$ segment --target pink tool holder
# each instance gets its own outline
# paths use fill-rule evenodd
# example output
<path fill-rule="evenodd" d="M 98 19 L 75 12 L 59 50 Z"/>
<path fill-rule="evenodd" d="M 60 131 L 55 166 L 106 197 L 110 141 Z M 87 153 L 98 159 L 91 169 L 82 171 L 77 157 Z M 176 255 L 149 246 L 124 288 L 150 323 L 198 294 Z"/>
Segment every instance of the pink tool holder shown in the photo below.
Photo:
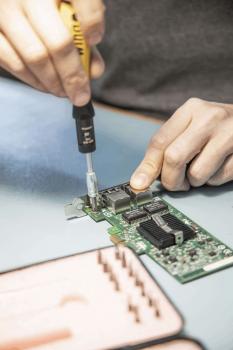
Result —
<path fill-rule="evenodd" d="M 119 348 L 168 338 L 177 334 L 181 331 L 183 324 L 181 316 L 138 258 L 130 249 L 122 247 L 109 247 L 56 260 L 0 275 L 0 350 L 23 350 L 27 349 L 44 350 L 98 350 Z M 179 340 L 180 344 L 174 343 L 172 350 L 194 350 L 201 349 L 195 344 L 189 343 L 185 340 Z M 155 350 L 171 350 L 171 343 L 165 345 L 156 345 Z"/>
<path fill-rule="evenodd" d="M 187 339 L 178 339 L 170 341 L 169 341 L 159 345 L 154 346 L 147 348 L 142 349 L 144 350 L 202 350 L 202 347 L 198 344 L 197 343 Z"/>

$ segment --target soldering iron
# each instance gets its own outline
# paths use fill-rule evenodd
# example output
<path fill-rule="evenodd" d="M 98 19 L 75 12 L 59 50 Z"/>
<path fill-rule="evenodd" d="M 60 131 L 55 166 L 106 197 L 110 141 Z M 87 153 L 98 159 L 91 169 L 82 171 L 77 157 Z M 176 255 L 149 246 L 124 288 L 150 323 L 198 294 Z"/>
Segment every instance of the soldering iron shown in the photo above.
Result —
<path fill-rule="evenodd" d="M 87 188 L 91 206 L 93 211 L 96 211 L 97 209 L 98 190 L 97 179 L 93 166 L 92 154 L 96 149 L 95 135 L 94 124 L 93 119 L 95 114 L 92 102 L 90 100 L 89 103 L 81 107 L 73 106 L 73 117 L 75 120 L 78 144 L 79 152 L 86 154 L 87 169 L 86 178 Z M 80 24 L 78 20 L 77 15 L 69 2 L 63 1 L 60 6 L 60 12 L 63 19 L 73 37 L 75 45 L 78 51 L 84 68 L 87 74 L 89 75 L 90 69 L 90 49 L 85 41 L 83 34 L 82 35 Z"/>

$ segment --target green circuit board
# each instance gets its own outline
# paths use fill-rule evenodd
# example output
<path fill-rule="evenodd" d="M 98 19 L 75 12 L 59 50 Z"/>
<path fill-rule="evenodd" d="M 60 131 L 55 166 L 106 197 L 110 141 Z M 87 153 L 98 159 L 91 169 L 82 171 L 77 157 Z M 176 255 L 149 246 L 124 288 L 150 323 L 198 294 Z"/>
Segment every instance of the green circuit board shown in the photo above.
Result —
<path fill-rule="evenodd" d="M 123 207 L 120 213 L 114 213 L 113 210 L 104 204 L 97 211 L 93 211 L 89 205 L 84 204 L 83 211 L 87 214 L 94 220 L 98 222 L 105 220 L 112 225 L 108 230 L 112 242 L 116 244 L 122 244 L 134 250 L 139 255 L 146 254 L 168 272 L 181 283 L 186 283 L 201 277 L 233 265 L 233 250 L 220 241 L 188 217 L 165 201 L 160 195 L 154 192 L 148 204 L 156 202 L 164 203 L 165 208 L 156 214 L 163 218 L 168 214 L 182 222 L 187 228 L 192 230 L 194 237 L 185 241 L 181 244 L 177 244 L 164 248 L 160 249 L 142 236 L 138 231 L 138 226 L 152 217 L 149 213 L 146 218 L 140 218 L 131 223 L 126 222 L 124 215 L 129 209 Z M 131 203 L 130 211 L 139 208 L 141 211 L 145 203 L 139 205 L 134 199 Z"/>

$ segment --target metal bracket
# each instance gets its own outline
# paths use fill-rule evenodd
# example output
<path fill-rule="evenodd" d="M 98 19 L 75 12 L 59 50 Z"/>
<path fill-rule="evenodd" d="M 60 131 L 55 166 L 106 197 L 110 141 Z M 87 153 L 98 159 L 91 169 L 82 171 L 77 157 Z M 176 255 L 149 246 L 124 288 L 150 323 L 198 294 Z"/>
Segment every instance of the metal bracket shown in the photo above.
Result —
<path fill-rule="evenodd" d="M 170 233 L 174 235 L 175 237 L 175 241 L 176 245 L 181 245 L 183 243 L 184 239 L 183 231 L 174 230 L 173 229 Z"/>
<path fill-rule="evenodd" d="M 182 244 L 184 240 L 184 236 L 183 231 L 179 230 L 175 230 L 170 227 L 164 220 L 161 215 L 156 214 L 151 216 L 153 217 L 152 218 L 157 224 L 159 226 L 166 232 L 171 234 L 175 236 L 175 243 L 176 245 L 180 245 Z"/>
<path fill-rule="evenodd" d="M 74 200 L 70 203 L 64 206 L 65 214 L 67 220 L 70 220 L 83 217 L 87 215 L 83 210 L 83 208 L 85 204 L 83 199 L 79 198 L 74 198 Z"/>

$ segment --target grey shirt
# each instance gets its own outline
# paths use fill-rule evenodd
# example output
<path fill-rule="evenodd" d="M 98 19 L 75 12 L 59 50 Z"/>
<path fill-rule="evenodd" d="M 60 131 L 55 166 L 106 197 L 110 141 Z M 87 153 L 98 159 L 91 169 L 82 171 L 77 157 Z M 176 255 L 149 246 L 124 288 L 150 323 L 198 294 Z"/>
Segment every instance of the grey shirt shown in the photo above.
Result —
<path fill-rule="evenodd" d="M 105 39 L 99 47 L 106 62 L 106 72 L 102 78 L 93 84 L 94 95 L 99 101 L 126 108 L 156 114 L 170 115 L 175 109 L 191 97 L 196 97 L 220 102 L 233 103 L 233 0 L 107 0 L 107 22 Z"/>

